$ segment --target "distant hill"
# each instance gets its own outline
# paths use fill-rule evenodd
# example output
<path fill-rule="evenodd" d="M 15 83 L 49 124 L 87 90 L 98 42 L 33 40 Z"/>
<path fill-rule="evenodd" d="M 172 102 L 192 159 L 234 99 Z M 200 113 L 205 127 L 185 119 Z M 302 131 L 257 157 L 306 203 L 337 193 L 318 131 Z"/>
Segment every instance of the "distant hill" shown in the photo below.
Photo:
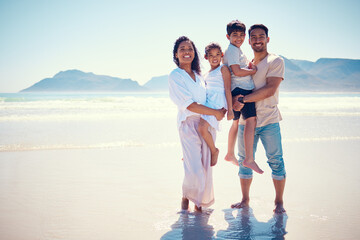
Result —
<path fill-rule="evenodd" d="M 360 60 L 342 59 L 322 58 L 314 62 L 303 60 L 289 59 L 283 57 L 285 64 L 285 79 L 281 85 L 281 89 L 285 91 L 360 91 Z M 165 75 L 151 78 L 147 83 L 141 86 L 135 81 L 128 79 L 124 79 L 101 75 L 96 75 L 92 73 L 87 73 L 77 70 L 69 70 L 60 72 L 53 77 L 44 79 L 30 87 L 21 91 L 24 92 L 68 92 L 96 92 L 139 91 L 168 91 L 168 75 Z"/>
<path fill-rule="evenodd" d="M 137 82 L 130 79 L 124 79 L 102 75 L 96 75 L 92 73 L 87 73 L 77 70 L 69 70 L 65 71 L 61 71 L 51 78 L 46 78 L 36 83 L 30 87 L 23 90 L 20 92 L 105 92 L 128 91 L 147 91 L 147 89 L 139 85 Z"/>
<path fill-rule="evenodd" d="M 168 75 L 164 75 L 162 76 L 154 77 L 150 80 L 144 85 L 143 86 L 148 89 L 150 90 L 157 91 L 167 91 L 168 89 Z"/>
<path fill-rule="evenodd" d="M 314 84 L 309 86 L 315 88 L 312 90 L 345 91 L 360 91 L 360 60 L 328 58 L 322 58 L 314 62 L 302 60 L 288 60 L 283 57 L 286 63 L 290 62 L 298 66 L 301 70 L 309 74 L 310 80 Z M 291 81 L 290 89 L 295 82 L 300 82 L 304 81 L 304 86 L 301 88 L 305 88 L 305 83 L 308 83 L 302 77 L 291 75 L 295 73 L 290 70 L 286 64 L 286 74 L 290 74 L 285 78 Z M 301 71 L 297 71 L 298 74 Z"/>

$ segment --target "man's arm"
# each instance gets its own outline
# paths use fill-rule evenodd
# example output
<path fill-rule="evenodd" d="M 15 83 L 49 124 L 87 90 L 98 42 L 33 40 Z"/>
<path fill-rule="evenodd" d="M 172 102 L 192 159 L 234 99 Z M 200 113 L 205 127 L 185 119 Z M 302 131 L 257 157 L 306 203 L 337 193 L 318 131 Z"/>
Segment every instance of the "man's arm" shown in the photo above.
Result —
<path fill-rule="evenodd" d="M 279 77 L 268 77 L 266 80 L 266 85 L 263 87 L 259 89 L 248 95 L 244 96 L 243 101 L 246 102 L 255 102 L 260 101 L 269 97 L 273 96 L 278 88 L 283 78 Z"/>

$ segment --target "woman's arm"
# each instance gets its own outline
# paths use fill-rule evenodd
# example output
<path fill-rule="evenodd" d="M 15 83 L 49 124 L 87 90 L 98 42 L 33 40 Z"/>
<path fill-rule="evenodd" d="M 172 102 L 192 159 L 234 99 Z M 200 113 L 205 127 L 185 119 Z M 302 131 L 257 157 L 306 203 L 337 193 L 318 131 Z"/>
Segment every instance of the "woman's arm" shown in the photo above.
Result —
<path fill-rule="evenodd" d="M 234 115 L 232 107 L 232 103 L 231 88 L 231 74 L 227 66 L 223 65 L 221 69 L 223 80 L 224 81 L 225 95 L 228 108 L 227 116 L 227 120 L 232 120 L 234 117 Z"/>
<path fill-rule="evenodd" d="M 188 110 L 199 114 L 208 115 L 214 115 L 218 121 L 222 120 L 223 119 L 226 112 L 226 109 L 222 108 L 223 109 L 213 109 L 197 103 L 196 102 L 192 102 L 187 108 Z"/>

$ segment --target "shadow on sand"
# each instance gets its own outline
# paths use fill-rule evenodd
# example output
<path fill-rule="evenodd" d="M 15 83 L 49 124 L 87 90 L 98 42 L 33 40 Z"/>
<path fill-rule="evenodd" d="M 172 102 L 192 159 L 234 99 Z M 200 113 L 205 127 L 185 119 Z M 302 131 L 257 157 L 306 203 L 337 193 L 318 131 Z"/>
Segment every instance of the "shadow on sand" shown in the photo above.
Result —
<path fill-rule="evenodd" d="M 251 208 L 244 208 L 242 209 L 227 209 L 223 210 L 225 214 L 225 219 L 229 225 L 226 230 L 219 230 L 216 235 L 215 239 L 242 239 L 247 240 L 262 239 L 281 240 L 285 239 L 286 230 L 285 230 L 288 217 L 285 213 L 280 215 L 274 213 L 273 217 L 267 222 L 260 222 L 254 217 L 253 212 Z M 235 218 L 233 215 L 233 211 L 237 211 L 237 215 Z"/>
<path fill-rule="evenodd" d="M 173 240 L 177 239 L 188 240 L 203 240 L 214 239 L 214 234 L 215 234 L 213 226 L 209 225 L 208 222 L 210 216 L 213 211 L 212 209 L 207 209 L 200 213 L 196 212 L 181 211 L 178 221 L 171 226 L 172 230 L 168 232 L 161 237 L 161 240 Z"/>

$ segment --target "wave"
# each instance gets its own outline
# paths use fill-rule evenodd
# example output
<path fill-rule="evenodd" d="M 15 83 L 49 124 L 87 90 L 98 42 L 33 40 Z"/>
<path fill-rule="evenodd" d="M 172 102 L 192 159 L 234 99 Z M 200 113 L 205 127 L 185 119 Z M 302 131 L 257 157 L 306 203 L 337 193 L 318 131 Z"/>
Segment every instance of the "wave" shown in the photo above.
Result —
<path fill-rule="evenodd" d="M 134 141 L 128 140 L 130 141 L 120 141 L 103 143 L 87 144 L 60 144 L 38 145 L 12 144 L 8 145 L 0 145 L 0 152 L 9 152 L 32 151 L 55 150 L 64 150 L 99 149 L 108 149 L 131 148 L 164 148 L 181 147 L 180 142 L 173 142 L 151 143 L 147 143 Z M 327 137 L 305 138 L 293 138 L 283 139 L 283 142 L 287 143 L 298 142 L 318 142 L 341 141 L 360 141 L 360 136 L 355 136 L 345 137 L 335 136 L 333 137 Z M 223 147 L 227 147 L 227 142 L 219 142 L 216 144 Z"/>

